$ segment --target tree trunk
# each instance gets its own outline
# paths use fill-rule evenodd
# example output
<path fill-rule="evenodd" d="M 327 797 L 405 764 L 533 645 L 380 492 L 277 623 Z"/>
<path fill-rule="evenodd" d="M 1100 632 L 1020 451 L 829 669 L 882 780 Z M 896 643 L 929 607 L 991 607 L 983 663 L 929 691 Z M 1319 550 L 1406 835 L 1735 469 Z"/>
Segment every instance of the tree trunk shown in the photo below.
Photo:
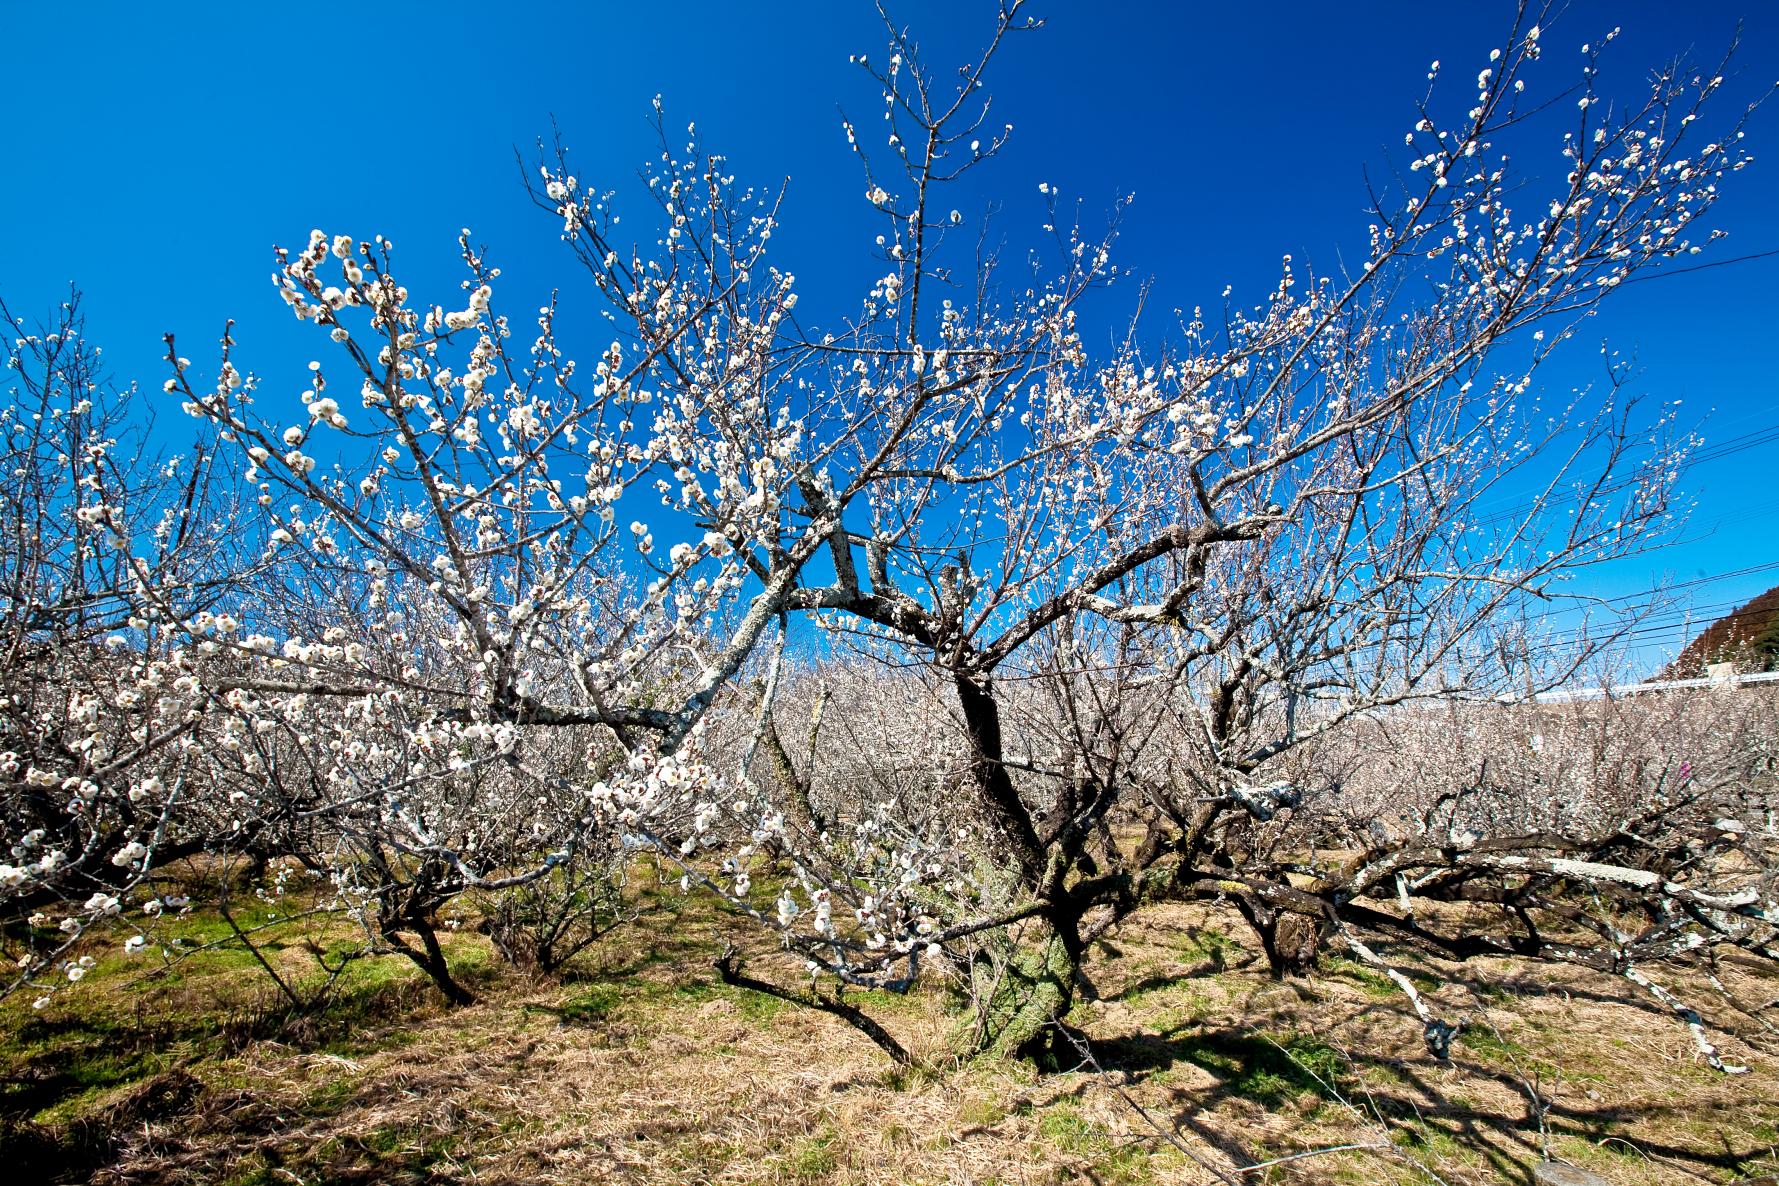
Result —
<path fill-rule="evenodd" d="M 989 822 L 1014 863 L 1026 888 L 1041 892 L 1045 865 L 1045 846 L 1005 766 L 1000 709 L 988 679 L 960 673 L 954 679 L 961 713 L 972 747 L 969 777 Z"/>
<path fill-rule="evenodd" d="M 1235 898 L 1238 909 L 1260 940 L 1273 978 L 1281 979 L 1289 975 L 1306 975 L 1314 969 L 1323 938 L 1320 920 L 1307 915 L 1273 908 L 1251 895 L 1243 894 Z"/>
<path fill-rule="evenodd" d="M 405 926 L 419 937 L 423 948 L 418 950 L 399 938 L 394 927 L 385 927 L 382 933 L 389 942 L 428 976 L 453 1007 L 475 1003 L 475 996 L 455 981 L 451 974 L 448 962 L 432 926 L 423 919 L 410 919 Z"/>
<path fill-rule="evenodd" d="M 795 829 L 812 839 L 827 831 L 827 823 L 816 809 L 810 796 L 808 779 L 799 775 L 785 747 L 777 725 L 776 716 L 769 703 L 762 712 L 762 738 L 768 760 L 783 792 L 783 804 L 788 823 Z"/>
<path fill-rule="evenodd" d="M 1060 1062 L 1059 1048 L 1068 1046 L 1058 1029 L 1073 1005 L 1082 949 L 1079 912 L 1058 902 L 1069 862 L 1048 859 L 1046 846 L 1005 765 L 999 706 L 988 678 L 958 672 L 954 684 L 972 749 L 969 779 L 980 806 L 1025 891 L 1052 903 L 1045 912 L 1028 923 L 986 1001 L 979 1004 L 974 1050 L 1003 1057 L 1032 1058 L 1046 1067 Z"/>
<path fill-rule="evenodd" d="M 1036 931 L 1016 948 L 986 1002 L 981 1003 L 976 1034 L 976 1052 L 1002 1057 L 1029 1058 L 1048 1070 L 1059 1064 L 1067 1043 L 1058 1031 L 1074 1002 L 1080 958 L 1079 945 L 1066 926 L 1062 930 L 1047 919 L 1033 920 Z"/>

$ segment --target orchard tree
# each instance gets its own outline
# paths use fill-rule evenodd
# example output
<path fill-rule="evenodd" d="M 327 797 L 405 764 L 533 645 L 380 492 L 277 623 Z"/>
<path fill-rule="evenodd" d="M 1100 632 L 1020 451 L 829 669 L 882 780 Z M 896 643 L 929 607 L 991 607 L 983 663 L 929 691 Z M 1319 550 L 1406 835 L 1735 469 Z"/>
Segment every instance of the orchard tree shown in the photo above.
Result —
<path fill-rule="evenodd" d="M 1527 9 L 1454 100 L 1431 86 L 1404 135 L 1409 161 L 1373 195 L 1364 259 L 1326 272 L 1288 258 L 1260 302 L 1196 308 L 1174 336 L 1151 336 L 1139 319 L 1104 357 L 1086 349 L 1077 317 L 1081 295 L 1115 277 L 1109 243 L 1066 226 L 1062 201 L 1046 185 L 1060 255 L 1053 275 L 1014 285 L 979 266 L 963 303 L 932 296 L 964 289 L 941 187 L 981 159 L 983 60 L 945 85 L 893 25 L 888 63 L 871 66 L 888 112 L 886 153 L 862 155 L 891 270 L 846 332 L 808 347 L 830 390 L 870 392 L 878 405 L 849 444 L 853 467 L 810 496 L 809 513 L 831 522 L 828 582 L 794 591 L 789 601 L 893 664 L 923 666 L 955 723 L 955 747 L 905 739 L 941 759 L 931 779 L 953 806 L 948 835 L 901 826 L 911 814 L 895 801 L 863 812 L 853 828 L 812 835 L 769 806 L 758 825 L 797 853 L 801 879 L 769 920 L 817 972 L 876 987 L 910 984 L 920 961 L 949 958 L 976 982 L 983 1005 L 976 1041 L 999 1051 L 1032 1051 L 1056 1039 L 1091 935 L 1150 899 L 1209 896 L 1236 902 L 1280 974 L 1305 967 L 1324 937 L 1346 926 L 1335 908 L 1361 889 L 1335 877 L 1317 894 L 1299 892 L 1288 861 L 1245 868 L 1259 848 L 1247 834 L 1302 801 L 1303 788 L 1271 777 L 1299 748 L 1391 707 L 1428 699 L 1535 693 L 1573 674 L 1599 644 L 1546 645 L 1536 610 L 1579 568 L 1641 548 L 1671 520 L 1672 483 L 1689 442 L 1666 417 L 1638 418 L 1619 369 L 1554 417 L 1537 405 L 1537 371 L 1616 287 L 1711 242 L 1704 220 L 1724 178 L 1744 166 L 1741 116 L 1707 134 L 1701 118 L 1721 76 L 1674 67 L 1655 72 L 1643 99 L 1625 105 L 1599 90 L 1598 66 L 1613 36 L 1585 48 L 1580 81 L 1553 95 L 1543 74 L 1544 17 Z M 1760 950 L 1772 937 L 1771 891 L 1700 889 L 1720 925 Z M 962 942 L 1012 927 L 1012 948 L 984 965 Z M 1135 853 L 1113 843 L 1106 822 L 1137 820 L 1149 833 Z M 1021 21 L 1016 4 L 1002 13 L 1001 35 Z M 1450 1038 L 1428 1018 L 1430 1046 Z"/>
<path fill-rule="evenodd" d="M 1 303 L 7 400 L 0 413 L 0 761 L 0 911 L 11 972 L 0 984 L 0 994 L 78 981 L 92 960 L 74 952 L 91 926 L 116 920 L 131 890 L 160 865 L 207 851 L 216 834 L 217 810 L 202 771 L 203 696 L 186 680 L 182 636 L 157 625 L 163 610 L 179 616 L 205 615 L 234 589 L 249 568 L 226 525 L 234 491 L 212 440 L 199 436 L 183 454 L 154 453 L 142 395 L 109 381 L 100 351 L 86 337 L 80 295 L 76 290 L 41 323 L 29 324 Z"/>
<path fill-rule="evenodd" d="M 260 381 L 238 368 L 229 339 L 212 377 L 169 350 L 174 396 L 238 455 L 265 570 L 226 618 L 183 616 L 168 604 L 156 620 L 191 641 L 189 682 L 215 701 L 235 744 L 213 750 L 235 827 L 328 877 L 375 937 L 413 957 L 454 1001 L 469 995 L 450 981 L 434 936 L 440 908 L 459 894 L 539 887 L 589 851 L 616 858 L 643 846 L 688 856 L 714 837 L 727 789 L 698 753 L 707 716 L 777 623 L 800 606 L 811 560 L 847 555 L 842 515 L 877 485 L 906 482 L 906 441 L 949 441 L 948 450 L 991 448 L 1012 390 L 1057 350 L 1074 350 L 1070 306 L 1106 272 L 1103 251 L 1027 308 L 970 322 L 950 311 L 930 369 L 941 385 L 929 393 L 900 384 L 911 349 L 881 354 L 874 326 L 902 315 L 927 319 L 922 290 L 897 263 L 873 287 L 865 326 L 814 340 L 799 327 L 794 276 L 768 259 L 779 198 L 734 185 L 723 158 L 674 145 L 660 116 L 661 158 L 647 182 L 659 216 L 653 250 L 617 242 L 611 194 L 588 188 L 559 149 L 539 165 L 532 188 L 620 329 L 587 366 L 570 357 L 553 299 L 515 323 L 497 300 L 501 272 L 463 235 L 464 294 L 430 303 L 401 284 L 391 243 L 319 231 L 278 257 L 277 288 L 296 316 L 328 340 L 297 401 L 266 398 Z M 888 212 L 892 200 L 874 187 L 867 199 Z"/>

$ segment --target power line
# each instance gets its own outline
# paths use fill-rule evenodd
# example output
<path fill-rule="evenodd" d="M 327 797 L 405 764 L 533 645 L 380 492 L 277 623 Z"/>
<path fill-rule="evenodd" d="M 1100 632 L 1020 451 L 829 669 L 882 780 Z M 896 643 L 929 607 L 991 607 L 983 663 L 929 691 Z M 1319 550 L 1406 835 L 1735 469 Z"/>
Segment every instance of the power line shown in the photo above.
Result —
<path fill-rule="evenodd" d="M 1609 598 L 1594 599 L 1553 610 L 1546 618 L 1561 614 L 1582 612 L 1602 606 L 1636 601 L 1678 589 L 1692 588 L 1779 569 L 1779 560 L 1682 581 L 1665 583 L 1656 588 Z"/>
<path fill-rule="evenodd" d="M 1760 426 L 1704 448 L 1689 457 L 1678 472 L 1683 474 L 1698 466 L 1713 463 L 1764 445 L 1779 443 L 1779 422 Z M 1536 497 L 1522 500 L 1517 504 L 1478 518 L 1471 526 L 1481 527 L 1520 519 L 1528 513 L 1541 507 L 1547 512 L 1580 503 L 1580 495 L 1571 495 L 1559 498 Z"/>

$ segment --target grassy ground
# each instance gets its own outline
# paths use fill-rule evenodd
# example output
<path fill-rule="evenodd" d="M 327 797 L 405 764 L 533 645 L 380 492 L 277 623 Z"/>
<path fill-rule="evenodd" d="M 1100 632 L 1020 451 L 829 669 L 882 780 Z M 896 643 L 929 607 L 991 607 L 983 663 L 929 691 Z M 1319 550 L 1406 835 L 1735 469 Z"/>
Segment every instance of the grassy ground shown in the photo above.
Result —
<path fill-rule="evenodd" d="M 1075 1012 L 1103 1070 L 1040 1076 L 1025 1064 L 947 1059 L 953 1018 L 940 991 L 862 1000 L 928 1066 L 897 1071 L 870 1042 L 834 1018 L 719 984 L 708 963 L 735 925 L 695 899 L 665 907 L 609 937 L 563 981 L 531 982 L 499 970 L 479 936 L 453 935 L 450 948 L 480 1003 L 448 1011 L 403 960 L 382 957 L 353 963 L 326 1013 L 291 1019 L 251 957 L 238 949 L 205 953 L 148 982 L 120 955 L 39 1013 L 19 999 L 0 1006 L 0 1163 L 34 1181 L 261 1183 L 631 1182 L 640 1183 L 1130 1183 L 1215 1181 L 1194 1159 L 1227 1169 L 1347 1144 L 1367 1148 L 1310 1156 L 1239 1175 L 1242 1182 L 1526 1182 L 1542 1150 L 1622 1184 L 1743 1181 L 1779 1172 L 1779 1039 L 1754 1019 L 1723 1009 L 1725 1055 L 1754 1069 L 1730 1078 L 1700 1064 L 1684 1029 L 1615 980 L 1578 971 L 1528 973 L 1503 964 L 1413 965 L 1414 976 L 1444 1014 L 1469 1019 L 1448 1063 L 1430 1059 L 1404 1001 L 1372 970 L 1331 958 L 1315 980 L 1272 982 L 1244 938 L 1195 907 L 1143 915 L 1094 952 L 1089 971 L 1102 996 Z M 313 963 L 293 930 L 266 955 L 294 978 Z M 1771 1001 L 1779 987 L 1744 977 L 1745 1000 Z M 220 924 L 201 918 L 185 922 L 200 941 Z M 762 952 L 749 971 L 785 974 Z"/>

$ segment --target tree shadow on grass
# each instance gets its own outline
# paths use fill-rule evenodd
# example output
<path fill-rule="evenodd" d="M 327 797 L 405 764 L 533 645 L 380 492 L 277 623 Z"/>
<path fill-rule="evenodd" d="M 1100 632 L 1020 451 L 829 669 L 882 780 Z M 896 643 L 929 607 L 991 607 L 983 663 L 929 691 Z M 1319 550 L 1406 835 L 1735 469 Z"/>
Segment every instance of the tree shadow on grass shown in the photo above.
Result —
<path fill-rule="evenodd" d="M 1367 1114 L 1388 1124 L 1394 1141 L 1408 1153 L 1438 1156 L 1442 1146 L 1467 1148 L 1486 1158 L 1505 1180 L 1531 1182 L 1529 1166 L 1543 1157 L 1546 1147 L 1525 1083 L 1517 1073 L 1465 1058 L 1442 1063 L 1378 1057 L 1356 1059 L 1308 1034 L 1269 1034 L 1241 1027 L 1183 1027 L 1093 1039 L 1092 1050 L 1105 1071 L 1123 1071 L 1132 1081 L 1149 1080 L 1169 1093 L 1173 1129 L 1189 1131 L 1234 1159 L 1256 1159 L 1226 1127 L 1202 1118 L 1230 1100 L 1244 1100 L 1273 1112 L 1308 1093 L 1330 1103 L 1360 1103 Z M 1710 1146 L 1692 1146 L 1638 1136 L 1633 1140 L 1615 1135 L 1641 1121 L 1693 1117 L 1698 1107 L 1685 1101 L 1584 1105 L 1541 1099 L 1549 1142 L 1571 1137 L 1594 1145 L 1616 1139 L 1650 1157 L 1670 1162 L 1694 1175 L 1707 1171 L 1745 1175 L 1771 1169 L 1772 1144 L 1737 1129 L 1728 1117 Z M 1489 1081 L 1522 1101 L 1518 1109 L 1480 1107 L 1449 1098 L 1442 1080 L 1427 1073 L 1437 1067 L 1461 1070 L 1467 1078 Z M 1209 1086 L 1174 1083 L 1171 1074 L 1189 1065 L 1213 1077 Z"/>

